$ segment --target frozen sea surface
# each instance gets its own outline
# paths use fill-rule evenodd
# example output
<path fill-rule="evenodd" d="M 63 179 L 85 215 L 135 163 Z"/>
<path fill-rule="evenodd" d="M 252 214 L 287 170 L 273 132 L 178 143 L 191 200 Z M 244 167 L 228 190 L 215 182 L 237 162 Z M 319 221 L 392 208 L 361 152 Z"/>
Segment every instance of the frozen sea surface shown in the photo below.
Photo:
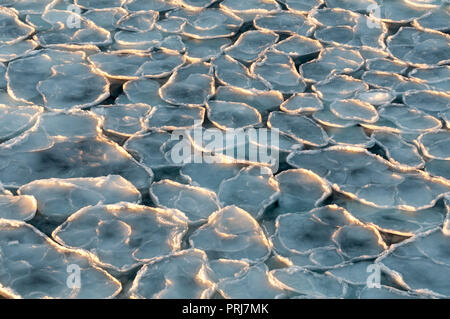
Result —
<path fill-rule="evenodd" d="M 450 298 L 450 4 L 444 0 L 9 0 L 0 2 L 0 298 Z M 251 149 L 270 151 L 269 163 L 265 152 L 252 157 Z M 244 138 L 232 135 L 231 147 L 227 134 L 240 132 Z"/>

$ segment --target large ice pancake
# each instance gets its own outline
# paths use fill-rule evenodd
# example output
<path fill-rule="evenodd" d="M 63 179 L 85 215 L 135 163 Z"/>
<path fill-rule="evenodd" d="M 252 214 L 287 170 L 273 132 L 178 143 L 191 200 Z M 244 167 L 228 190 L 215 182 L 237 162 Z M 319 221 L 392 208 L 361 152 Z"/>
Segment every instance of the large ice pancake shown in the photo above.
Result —
<path fill-rule="evenodd" d="M 404 93 L 409 91 L 420 90 L 428 90 L 430 87 L 423 81 L 412 78 L 405 77 L 396 73 L 389 72 L 383 71 L 370 70 L 365 72 L 361 77 L 361 79 L 374 88 L 390 90 L 396 95 L 400 95 Z"/>
<path fill-rule="evenodd" d="M 139 132 L 131 137 L 124 145 L 125 150 L 137 157 L 140 163 L 146 167 L 153 169 L 168 167 L 177 167 L 181 166 L 181 163 L 175 163 L 171 157 L 171 143 L 173 143 L 172 136 L 170 133 L 163 131 L 153 131 L 144 134 Z"/>
<path fill-rule="evenodd" d="M 415 145 L 406 142 L 399 136 L 389 132 L 373 131 L 372 137 L 377 141 L 378 145 L 384 149 L 386 153 L 387 158 L 392 162 L 400 167 L 403 166 L 406 168 L 422 168 L 425 164 L 425 162 L 420 155 Z"/>
<path fill-rule="evenodd" d="M 326 274 L 330 275 L 341 281 L 350 285 L 356 288 L 367 286 L 369 272 L 371 264 L 373 268 L 373 260 L 364 260 L 343 264 L 338 266 L 327 270 Z"/>
<path fill-rule="evenodd" d="M 379 89 L 374 89 L 364 92 L 360 92 L 355 95 L 356 99 L 369 103 L 375 106 L 379 106 L 387 104 L 392 102 L 396 97 L 394 93 L 389 90 Z"/>
<path fill-rule="evenodd" d="M 12 105 L 0 104 L 0 142 L 2 142 L 12 138 L 24 132 L 35 124 L 40 114 L 44 108 L 33 105 L 27 106 L 18 106 Z"/>
<path fill-rule="evenodd" d="M 431 87 L 438 89 L 442 86 L 443 91 L 447 91 L 447 86 L 450 80 L 450 66 L 431 66 L 433 67 L 416 68 L 407 74 L 411 77 L 423 80 Z"/>
<path fill-rule="evenodd" d="M 423 132 L 432 131 L 441 128 L 442 124 L 438 119 L 422 111 L 399 104 L 389 104 L 382 107 L 378 110 L 380 116 L 381 122 L 384 120 L 386 125 L 386 120 L 394 123 L 393 127 L 388 128 L 384 127 L 383 123 L 380 123 L 379 128 L 385 130 L 387 129 L 398 133 L 402 131 L 409 132 Z M 373 126 L 377 126 L 376 122 Z"/>
<path fill-rule="evenodd" d="M 116 203 L 121 201 L 135 203 L 140 202 L 141 195 L 134 185 L 129 182 L 122 177 L 117 175 L 110 175 L 104 177 L 86 178 L 50 179 L 36 180 L 19 188 L 18 193 L 22 195 L 33 195 L 37 200 L 37 208 L 40 214 L 49 222 L 58 223 L 62 223 L 72 214 L 84 207 L 100 204 L 109 204 Z"/>
<path fill-rule="evenodd" d="M 280 192 L 277 213 L 287 213 L 308 211 L 322 204 L 322 203 L 331 193 L 331 189 L 327 182 L 311 171 L 303 169 L 293 169 L 289 170 L 286 170 L 280 173 L 275 177 L 279 185 Z"/>
<path fill-rule="evenodd" d="M 449 180 L 450 180 L 450 161 L 442 160 L 433 160 L 435 159 L 428 161 L 425 165 L 425 171 L 429 173 L 431 175 L 436 177 L 440 176 Z"/>
<path fill-rule="evenodd" d="M 210 269 L 206 255 L 203 251 L 196 249 L 189 249 L 171 255 L 147 264 L 142 267 L 138 273 L 133 283 L 130 293 L 132 298 L 167 299 L 191 299 L 210 298 L 215 290 L 215 284 L 213 281 L 213 271 Z"/>
<path fill-rule="evenodd" d="M 154 49 L 162 47 L 163 38 L 163 34 L 159 30 L 154 28 L 148 31 L 135 32 L 122 30 L 117 32 L 114 36 L 115 43 L 114 44 L 114 49 L 124 52 L 130 53 L 138 51 L 142 51 L 147 52 Z"/>
<path fill-rule="evenodd" d="M 379 289 L 367 288 L 362 289 L 358 294 L 358 299 L 409 299 L 428 298 L 428 296 L 424 296 L 419 294 L 415 294 L 387 286 L 382 285 Z"/>
<path fill-rule="evenodd" d="M 137 72 L 145 77 L 152 78 L 163 78 L 170 75 L 171 73 L 185 63 L 185 57 L 177 53 L 166 52 L 163 50 L 161 51 L 153 52 L 150 57 L 150 60 L 141 65 L 140 69 Z"/>
<path fill-rule="evenodd" d="M 227 38 L 220 38 L 208 39 L 204 40 L 202 39 L 188 38 L 184 38 L 183 43 L 186 51 L 185 56 L 193 60 L 198 60 L 205 61 L 216 58 L 222 53 L 224 49 L 233 43 Z"/>
<path fill-rule="evenodd" d="M 298 73 L 292 59 L 287 54 L 275 51 L 267 51 L 266 53 L 260 56 L 260 58 L 253 63 L 250 69 L 252 73 L 266 81 L 270 89 L 278 91 L 285 94 L 304 92 L 306 85 L 302 78 Z M 278 72 L 272 72 L 275 68 Z"/>
<path fill-rule="evenodd" d="M 149 187 L 153 174 L 150 169 L 143 167 L 139 164 L 117 144 L 106 139 L 100 132 L 98 118 L 89 112 L 76 112 L 74 113 L 48 113 L 41 115 L 38 124 L 24 134 L 0 145 L 0 180 L 6 185 L 12 187 L 19 187 L 34 180 L 53 178 L 96 177 L 114 174 L 121 175 L 132 183 L 139 189 Z"/>
<path fill-rule="evenodd" d="M 393 246 L 388 252 L 377 259 L 377 263 L 382 266 L 382 269 L 394 278 L 396 282 L 405 288 L 421 294 L 427 294 L 435 297 L 448 298 L 450 294 L 450 290 L 447 279 L 450 274 L 449 266 L 450 264 L 450 256 L 448 252 L 449 235 L 439 228 L 421 234 L 399 244 Z"/>
<path fill-rule="evenodd" d="M 116 24 L 118 28 L 123 30 L 141 32 L 150 31 L 154 26 L 159 17 L 159 13 L 154 11 L 145 11 L 134 13 L 128 14 L 124 16 L 117 20 Z"/>
<path fill-rule="evenodd" d="M 417 234 L 442 225 L 445 217 L 445 207 L 442 205 L 437 205 L 433 207 L 413 212 L 403 210 L 394 208 L 379 208 L 364 204 L 356 200 L 345 197 L 334 200 L 336 204 L 348 210 L 351 215 L 364 223 L 373 225 L 383 232 L 396 234 L 407 237 Z"/>
<path fill-rule="evenodd" d="M 349 99 L 345 100 L 337 100 L 330 104 L 330 110 L 338 117 L 345 120 L 352 120 L 358 122 L 364 122 L 373 123 L 378 120 L 378 114 L 375 108 L 371 104 L 354 99 Z"/>
<path fill-rule="evenodd" d="M 265 167 L 251 166 L 247 168 L 244 168 L 234 177 L 223 181 L 220 186 L 218 193 L 219 199 L 223 206 L 231 205 L 235 205 L 245 210 L 257 219 L 261 217 L 267 207 L 275 202 L 279 196 L 279 186 L 277 180 L 273 178 L 271 170 Z"/>
<path fill-rule="evenodd" d="M 34 29 L 20 20 L 18 16 L 17 11 L 4 7 L 0 7 L 0 24 L 2 27 L 2 31 L 0 35 L 0 45 L 13 44 L 22 40 L 26 38 L 34 32 Z"/>
<path fill-rule="evenodd" d="M 256 128 L 226 130 L 225 133 L 216 128 L 211 128 L 207 130 L 203 128 L 197 128 L 187 131 L 174 133 L 183 137 L 182 145 L 178 142 L 172 149 L 172 158 L 175 158 L 177 162 L 194 163 L 229 163 L 269 167 L 274 172 L 278 169 L 281 156 L 287 155 L 292 149 L 302 149 L 303 145 L 297 141 L 287 136 L 279 136 L 275 130 L 271 130 Z M 184 138 L 188 139 L 185 145 Z M 194 150 L 188 150 L 191 146 Z"/>
<path fill-rule="evenodd" d="M 162 99 L 168 103 L 179 105 L 192 106 L 199 106 L 204 105 L 208 98 L 212 96 L 215 90 L 214 83 L 214 77 L 211 76 L 211 66 L 206 63 L 196 63 L 181 68 L 174 72 L 167 82 L 160 88 L 159 93 Z"/>
<path fill-rule="evenodd" d="M 235 278 L 228 278 L 222 281 L 218 285 L 218 290 L 223 297 L 229 299 L 268 299 L 281 298 L 286 296 L 286 291 L 270 277 L 270 274 L 267 267 L 264 263 L 261 263 L 246 269 Z"/>
<path fill-rule="evenodd" d="M 52 25 L 50 29 L 43 30 L 35 36 L 36 41 L 43 47 L 57 47 L 69 45 L 106 45 L 111 43 L 111 35 L 109 31 L 98 26 L 93 22 L 74 12 L 63 10 L 47 10 L 42 14 L 42 19 Z"/>
<path fill-rule="evenodd" d="M 231 178 L 237 175 L 243 166 L 238 164 L 220 163 L 210 163 L 212 164 L 204 163 L 188 163 L 181 168 L 181 174 L 189 179 L 190 183 L 195 186 L 199 186 L 217 192 L 219 191 L 220 185 L 223 181 Z M 215 178 L 211 180 L 210 176 L 215 176 Z"/>
<path fill-rule="evenodd" d="M 309 62 L 300 65 L 299 72 L 304 78 L 313 81 L 322 81 L 331 75 L 344 74 L 355 71 L 363 65 L 364 61 L 361 55 L 358 51 L 344 48 L 331 46 L 320 51 L 318 58 Z"/>
<path fill-rule="evenodd" d="M 211 268 L 214 272 L 214 282 L 220 282 L 232 278 L 236 278 L 249 269 L 250 265 L 245 261 L 225 259 L 216 259 L 218 260 L 213 260 L 209 262 Z"/>
<path fill-rule="evenodd" d="M 32 103 L 40 105 L 44 105 L 43 97 L 37 88 L 39 82 L 49 79 L 52 75 L 52 67 L 59 65 L 60 69 L 62 64 L 83 63 L 86 56 L 82 51 L 72 52 L 48 49 L 44 50 L 36 51 L 21 59 L 16 60 L 9 63 L 7 71 L 8 93 L 15 99 L 27 103 Z"/>
<path fill-rule="evenodd" d="M 362 92 L 368 91 L 369 85 L 365 82 L 354 78 L 349 76 L 341 75 L 335 76 L 333 75 L 328 78 L 313 85 L 312 88 L 317 94 L 318 92 L 320 98 L 328 102 L 333 102 L 337 100 L 350 99 L 356 95 Z"/>
<path fill-rule="evenodd" d="M 293 58 L 305 58 L 315 54 L 318 54 L 323 48 L 320 42 L 312 39 L 305 36 L 294 35 L 279 42 L 272 47 L 278 51 L 288 54 Z"/>
<path fill-rule="evenodd" d="M 194 11 L 203 9 L 204 8 L 208 7 L 213 4 L 217 0 L 180 0 L 181 3 L 183 7 L 187 8 Z"/>
<path fill-rule="evenodd" d="M 310 35 L 315 25 L 306 17 L 302 15 L 291 12 L 280 12 L 268 15 L 263 15 L 257 16 L 254 20 L 254 24 L 256 28 L 264 30 L 276 32 L 291 33 L 295 35 L 300 35 L 305 36 Z"/>
<path fill-rule="evenodd" d="M 419 28 L 423 28 L 432 29 L 443 32 L 448 32 L 450 28 L 450 23 L 449 25 L 450 17 L 450 13 L 449 4 L 444 2 L 441 7 L 434 8 L 432 11 L 417 19 L 413 23 L 413 25 Z"/>
<path fill-rule="evenodd" d="M 436 131 L 422 134 L 418 140 L 420 147 L 425 156 L 436 159 L 445 160 L 450 160 L 450 152 L 448 146 L 449 144 L 450 134 L 448 130 L 439 130 L 441 131 Z"/>
<path fill-rule="evenodd" d="M 235 206 L 228 206 L 210 215 L 207 223 L 201 227 L 190 236 L 190 242 L 192 247 L 201 249 L 205 251 L 211 260 L 223 258 L 224 259 L 233 259 L 242 260 L 255 263 L 267 259 L 271 251 L 271 246 L 259 225 L 253 217 L 245 211 Z"/>
<path fill-rule="evenodd" d="M 276 225 L 276 232 L 272 239 L 274 246 L 274 250 L 280 255 L 289 259 L 292 264 L 300 266 L 313 266 L 310 261 L 304 261 L 311 253 L 320 252 L 325 252 L 324 249 L 328 249 L 330 254 L 323 254 L 323 259 L 318 256 L 314 257 L 318 262 L 315 266 L 332 266 L 340 264 L 345 261 L 368 259 L 376 257 L 382 253 L 387 247 L 381 237 L 380 233 L 372 226 L 365 225 L 354 218 L 349 212 L 342 208 L 335 205 L 329 205 L 323 207 L 317 208 L 305 213 L 293 213 L 281 215 L 277 218 Z"/>
<path fill-rule="evenodd" d="M 63 109 L 86 108 L 98 104 L 109 97 L 109 91 L 110 87 L 109 82 L 106 78 L 99 74 L 89 65 L 82 63 L 74 64 L 59 65 L 51 67 L 52 76 L 43 81 L 40 81 L 36 87 L 38 91 L 42 96 L 44 101 L 44 105 L 48 108 L 58 110 Z"/>
<path fill-rule="evenodd" d="M 448 45 L 449 37 L 447 34 L 432 30 L 418 30 L 414 28 L 406 27 L 401 27 L 398 32 L 387 39 L 388 50 L 396 57 L 410 63 L 417 65 L 439 65 L 448 63 L 450 50 Z"/>
<path fill-rule="evenodd" d="M 281 110 L 288 113 L 305 113 L 319 111 L 323 109 L 323 104 L 316 93 L 297 93 L 292 95 L 289 99 L 285 100 L 280 106 Z"/>
<path fill-rule="evenodd" d="M 321 0 L 280 0 L 280 2 L 284 3 L 289 10 L 294 12 L 301 13 L 306 13 L 320 6 L 324 2 Z"/>
<path fill-rule="evenodd" d="M 355 47 L 366 46 L 376 48 L 385 48 L 384 39 L 386 35 L 388 30 L 387 26 L 381 23 L 374 17 L 362 15 L 359 16 L 356 24 L 353 28 L 353 35 L 352 39 L 347 43 L 345 38 L 341 43 L 340 39 L 336 39 L 338 44 L 346 45 L 350 47 Z M 331 36 L 331 43 L 335 44 L 335 34 L 332 33 L 338 28 L 330 27 L 332 28 L 327 28 L 326 36 Z M 372 26 L 376 26 L 375 28 Z"/>
<path fill-rule="evenodd" d="M 237 41 L 230 47 L 225 50 L 226 54 L 239 61 L 248 63 L 256 60 L 260 54 L 260 53 L 271 46 L 276 43 L 279 37 L 276 33 L 269 31 L 248 31 L 241 34 Z"/>
<path fill-rule="evenodd" d="M 329 127 L 327 131 L 330 138 L 330 142 L 334 144 L 342 145 L 357 146 L 361 147 L 368 148 L 372 147 L 375 143 L 373 136 L 369 137 L 361 126 L 352 126 L 344 128 L 337 128 Z"/>
<path fill-rule="evenodd" d="M 359 16 L 357 12 L 350 11 L 350 9 L 338 7 L 336 8 L 332 5 L 321 10 L 312 10 L 310 14 L 313 19 L 320 27 L 324 27 L 328 26 L 332 27 L 343 26 L 348 26 L 350 27 L 355 25 Z"/>
<path fill-rule="evenodd" d="M 163 105 L 168 104 L 160 98 L 159 93 L 160 86 L 158 82 L 152 79 L 140 78 L 141 79 L 128 81 L 124 84 L 123 89 L 127 99 L 131 102 L 133 102 L 129 104 L 140 103 L 147 104 L 152 106 Z"/>
<path fill-rule="evenodd" d="M 155 203 L 161 207 L 177 209 L 184 213 L 191 223 L 206 221 L 212 213 L 220 209 L 219 201 L 215 193 L 204 188 L 181 184 L 167 179 L 151 184 L 150 193 Z"/>
<path fill-rule="evenodd" d="M 419 91 L 409 91 L 403 94 L 403 99 L 404 103 L 412 108 L 416 108 L 424 111 L 431 114 L 435 114 L 435 112 L 444 112 L 450 109 L 450 95 L 447 91 L 446 93 L 435 91 L 427 90 Z"/>
<path fill-rule="evenodd" d="M 68 249 L 60 246 L 33 227 L 23 222 L 0 219 L 0 295 L 12 298 L 108 298 L 116 296 L 121 290 L 121 283 L 105 271 L 95 265 L 93 259 L 86 254 L 79 250 Z M 77 274 L 80 276 L 77 280 Z"/>
<path fill-rule="evenodd" d="M 255 126 L 261 123 L 261 116 L 257 110 L 250 106 L 244 103 L 220 101 L 221 100 L 211 100 L 206 104 L 207 108 L 207 115 L 209 120 L 217 127 L 224 130 L 245 128 Z"/>
<path fill-rule="evenodd" d="M 45 9 L 52 1 L 53 0 L 44 0 L 40 1 L 36 0 L 11 0 L 7 1 L 2 1 L 2 6 L 3 4 L 7 7 L 12 7 L 17 10 L 20 14 L 39 14 L 43 13 Z"/>
<path fill-rule="evenodd" d="M 228 86 L 235 87 L 243 89 L 251 89 L 264 90 L 267 88 L 267 84 L 260 78 L 251 73 L 244 65 L 227 54 L 223 54 L 214 59 L 212 63 L 214 67 L 215 71 L 215 75 L 218 81 L 222 84 Z"/>
<path fill-rule="evenodd" d="M 183 28 L 187 21 L 183 18 L 178 17 L 174 16 L 176 17 L 168 17 L 164 19 L 157 21 L 155 27 L 164 32 L 173 33 L 181 33 Z"/>
<path fill-rule="evenodd" d="M 228 11 L 232 12 L 246 21 L 249 21 L 253 19 L 259 14 L 266 14 L 275 13 L 280 10 L 280 5 L 274 0 L 248 0 L 244 2 L 237 0 L 226 0 L 220 3 L 220 7 Z"/>
<path fill-rule="evenodd" d="M 278 281 L 280 286 L 287 290 L 291 291 L 297 294 L 303 295 L 308 298 L 343 298 L 347 291 L 347 285 L 327 274 L 320 274 L 309 271 L 296 266 L 282 269 L 277 269 L 270 272 L 270 275 L 274 277 L 276 281 Z"/>
<path fill-rule="evenodd" d="M 130 0 L 132 1 L 127 1 L 127 3 L 125 3 L 125 8 L 130 11 L 155 10 L 153 11 L 166 11 L 175 8 L 176 6 L 172 1 L 158 0 Z"/>
<path fill-rule="evenodd" d="M 385 0 L 379 9 L 380 18 L 386 21 L 391 22 L 402 23 L 407 22 L 425 15 L 434 7 L 433 1 L 428 1 L 428 3 L 424 3 L 420 1 L 407 1 Z"/>
<path fill-rule="evenodd" d="M 60 226 L 53 232 L 52 237 L 58 242 L 66 246 L 80 248 L 90 255 L 92 259 L 104 267 L 119 271 L 128 271 L 143 263 L 160 258 L 180 249 L 183 236 L 187 230 L 187 220 L 184 214 L 177 210 L 155 208 L 129 203 L 122 202 L 117 204 L 90 206 L 82 209 L 72 215 Z"/>
<path fill-rule="evenodd" d="M 123 8 L 115 7 L 116 8 L 94 9 L 90 9 L 82 14 L 83 16 L 92 21 L 98 26 L 111 32 L 116 30 L 116 25 L 118 21 L 127 16 L 128 12 Z"/>
<path fill-rule="evenodd" d="M 149 105 L 140 103 L 128 104 L 124 105 L 116 104 L 111 106 L 107 105 L 92 108 L 90 110 L 102 118 L 102 127 L 105 131 L 122 136 L 129 137 L 138 132 L 143 130 L 145 126 L 143 122 L 144 118 L 152 109 Z"/>
<path fill-rule="evenodd" d="M 316 30 L 314 33 L 315 38 L 327 44 L 338 46 L 358 48 L 364 46 L 385 49 L 384 39 L 387 33 L 388 28 L 375 16 L 368 16 L 336 8 L 336 9 L 317 10 L 313 15 L 321 25 Z M 371 7 L 368 5 L 367 7 L 369 11 Z"/>
<path fill-rule="evenodd" d="M 151 61 L 151 55 L 138 53 L 132 54 L 123 54 L 115 52 L 102 52 L 88 57 L 88 61 L 100 72 L 106 76 L 113 79 L 134 80 L 139 78 L 140 72 L 140 67 L 145 63 Z"/>
<path fill-rule="evenodd" d="M 268 121 L 268 126 L 273 129 L 279 131 L 281 134 L 286 135 L 298 141 L 298 142 L 313 146 L 326 146 L 329 138 L 323 128 L 307 117 L 302 115 L 292 114 L 277 111 L 270 113 Z"/>
<path fill-rule="evenodd" d="M 0 218 L 7 219 L 25 221 L 31 220 L 35 215 L 37 208 L 37 204 L 36 199 L 32 196 L 27 195 L 19 196 L 14 196 L 10 194 L 2 194 L 0 191 Z"/>
<path fill-rule="evenodd" d="M 376 0 L 325 0 L 325 2 L 328 8 L 340 8 L 348 10 L 361 11 L 367 11 L 369 6 L 376 4 Z"/>
<path fill-rule="evenodd" d="M 123 0 L 75 0 L 75 3 L 79 6 L 85 9 L 102 9 L 114 7 L 121 7 L 127 1 Z"/>
<path fill-rule="evenodd" d="M 330 109 L 329 106 L 325 106 L 324 109 L 317 111 L 312 114 L 312 118 L 319 124 L 324 125 L 328 127 L 334 128 L 338 128 L 342 129 L 354 127 L 358 124 L 356 121 L 352 120 L 347 120 L 340 118 L 333 113 Z M 333 131 L 330 131 L 331 135 L 333 135 Z M 360 124 L 363 125 L 363 123 Z"/>
<path fill-rule="evenodd" d="M 12 44 L 8 44 L 0 45 L 0 62 L 8 62 L 24 56 L 30 53 L 34 49 L 38 46 L 38 43 L 33 40 L 26 40 Z"/>
<path fill-rule="evenodd" d="M 180 106 L 160 105 L 153 108 L 149 113 L 145 119 L 144 122 L 146 128 L 152 130 L 165 130 L 169 131 L 193 128 L 202 124 L 204 120 L 204 116 L 205 112 L 204 108 L 196 106 L 192 107 Z"/>
<path fill-rule="evenodd" d="M 407 71 L 408 65 L 400 60 L 392 60 L 384 58 L 374 58 L 376 59 L 372 59 L 368 60 L 368 64 L 367 66 L 369 70 L 373 71 L 392 72 L 400 74 L 404 73 Z"/>
<path fill-rule="evenodd" d="M 233 36 L 243 24 L 243 20 L 229 11 L 217 8 L 212 8 L 208 10 L 189 10 L 191 8 L 187 8 L 188 10 L 177 10 L 169 13 L 168 17 L 177 17 L 185 19 L 186 21 L 182 28 L 182 34 L 188 37 L 199 39 L 210 39 L 228 37 Z"/>
<path fill-rule="evenodd" d="M 450 184 L 444 179 L 432 177 L 420 170 L 404 171 L 379 156 L 372 154 L 361 148 L 335 146 L 326 149 L 309 151 L 294 152 L 289 155 L 287 160 L 292 166 L 311 170 L 330 182 L 335 190 L 370 205 L 381 208 L 399 208 L 405 210 L 414 211 L 434 206 L 438 199 L 450 192 Z"/>

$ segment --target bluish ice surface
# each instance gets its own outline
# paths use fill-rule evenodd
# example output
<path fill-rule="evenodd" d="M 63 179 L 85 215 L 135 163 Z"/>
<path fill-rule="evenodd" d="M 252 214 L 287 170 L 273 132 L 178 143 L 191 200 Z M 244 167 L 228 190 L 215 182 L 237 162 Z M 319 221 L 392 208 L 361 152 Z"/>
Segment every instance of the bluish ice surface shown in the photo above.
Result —
<path fill-rule="evenodd" d="M 450 296 L 450 5 L 446 0 L 13 0 L 0 0 L 0 298 L 446 298 Z M 236 134 L 237 143 L 229 147 L 227 134 Z M 251 149 L 267 151 L 252 157 Z"/>

